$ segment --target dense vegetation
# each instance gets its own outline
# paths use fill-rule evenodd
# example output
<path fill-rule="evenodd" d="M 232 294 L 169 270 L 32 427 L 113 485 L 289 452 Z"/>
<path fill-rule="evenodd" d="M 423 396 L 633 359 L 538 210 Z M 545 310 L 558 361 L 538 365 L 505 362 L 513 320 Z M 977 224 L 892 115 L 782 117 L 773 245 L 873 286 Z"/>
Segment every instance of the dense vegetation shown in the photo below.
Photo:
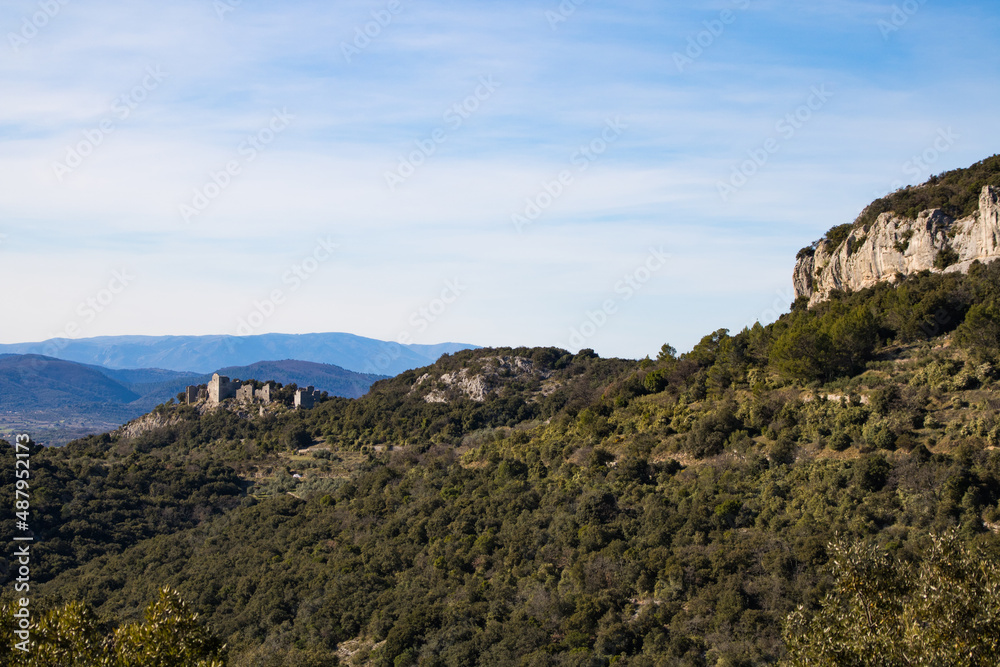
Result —
<path fill-rule="evenodd" d="M 126 623 L 114 628 L 100 621 L 89 606 L 79 602 L 72 602 L 44 614 L 32 629 L 30 650 L 17 644 L 29 644 L 16 634 L 19 606 L 0 602 L 0 657 L 8 667 L 224 667 L 225 647 L 213 634 L 198 622 L 197 617 L 175 591 L 165 588 L 159 592 L 158 598 L 147 606 L 143 620 Z"/>
<path fill-rule="evenodd" d="M 333 398 L 308 411 L 279 408 L 260 417 L 231 406 L 202 414 L 191 406 L 162 405 L 139 436 L 103 435 L 33 452 L 34 600 L 42 652 L 47 622 L 70 616 L 108 661 L 142 627 L 141 613 L 166 585 L 178 593 L 160 604 L 200 645 L 189 660 L 222 661 L 234 667 L 293 665 L 765 665 L 988 665 L 996 653 L 1000 550 L 1000 263 L 973 266 L 968 275 L 921 274 L 805 308 L 801 301 L 775 323 L 737 331 L 715 330 L 684 355 L 665 344 L 654 360 L 602 359 L 589 350 L 506 348 L 457 352 L 426 368 L 381 381 L 361 400 Z M 0 539 L 10 540 L 10 503 L 1 503 Z M 10 581 L 11 562 L 1 560 L 0 581 Z M 5 446 L 0 465 L 13 470 L 11 449 Z"/>
<path fill-rule="evenodd" d="M 791 665 L 833 667 L 847 664 L 918 665 L 995 666 L 1000 655 L 1000 566 L 986 555 L 969 550 L 954 531 L 930 538 L 928 546 L 913 562 L 865 543 L 837 544 L 832 562 L 835 583 L 815 614 L 792 613 L 786 631 Z"/>

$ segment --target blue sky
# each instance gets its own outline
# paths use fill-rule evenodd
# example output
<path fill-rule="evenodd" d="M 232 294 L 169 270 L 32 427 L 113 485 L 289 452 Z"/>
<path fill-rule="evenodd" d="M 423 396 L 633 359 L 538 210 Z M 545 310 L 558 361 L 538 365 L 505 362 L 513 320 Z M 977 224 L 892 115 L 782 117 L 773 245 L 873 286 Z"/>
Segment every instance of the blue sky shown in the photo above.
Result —
<path fill-rule="evenodd" d="M 851 221 L 876 195 L 999 152 L 1000 10 L 994 2 L 787 2 L 746 0 L 686 3 L 581 0 L 483 2 L 178 0 L 170 2 L 7 1 L 0 10 L 0 274 L 4 284 L 2 342 L 119 334 L 191 334 L 344 331 L 391 341 L 592 347 L 604 356 L 643 357 L 668 342 L 683 351 L 711 330 L 773 319 L 790 304 L 794 253 L 836 224 Z"/>

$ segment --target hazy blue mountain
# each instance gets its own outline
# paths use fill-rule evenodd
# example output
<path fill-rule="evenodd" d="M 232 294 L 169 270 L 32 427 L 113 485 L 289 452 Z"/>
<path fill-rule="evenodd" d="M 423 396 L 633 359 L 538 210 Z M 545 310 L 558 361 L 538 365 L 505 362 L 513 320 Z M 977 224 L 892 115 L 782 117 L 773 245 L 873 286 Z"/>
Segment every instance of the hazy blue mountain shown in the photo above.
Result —
<path fill-rule="evenodd" d="M 354 372 L 392 376 L 407 370 L 431 364 L 443 354 L 477 347 L 469 344 L 447 343 L 432 345 L 401 345 L 344 333 L 319 333 L 315 334 L 265 334 L 253 336 L 117 336 L 76 339 L 53 339 L 41 342 L 0 345 L 0 353 L 35 354 L 113 369 L 161 369 L 194 373 L 211 373 L 220 368 L 249 365 L 263 360 L 292 359 L 334 365 Z"/>

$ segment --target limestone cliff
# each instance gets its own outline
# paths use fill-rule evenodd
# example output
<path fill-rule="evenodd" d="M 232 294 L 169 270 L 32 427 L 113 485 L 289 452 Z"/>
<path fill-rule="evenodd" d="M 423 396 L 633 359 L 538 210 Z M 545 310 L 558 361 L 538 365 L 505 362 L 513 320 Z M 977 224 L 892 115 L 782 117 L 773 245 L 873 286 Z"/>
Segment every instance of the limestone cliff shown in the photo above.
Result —
<path fill-rule="evenodd" d="M 833 290 L 859 290 L 884 281 L 895 281 L 904 276 L 925 270 L 950 272 L 957 271 L 965 272 L 974 261 L 987 262 L 1000 258 L 1000 189 L 986 185 L 980 193 L 978 210 L 970 216 L 954 219 L 937 209 L 924 210 L 913 220 L 892 212 L 882 213 L 869 227 L 855 226 L 843 240 L 824 238 L 799 253 L 793 275 L 793 281 L 796 297 L 808 296 L 810 306 L 825 300 Z"/>

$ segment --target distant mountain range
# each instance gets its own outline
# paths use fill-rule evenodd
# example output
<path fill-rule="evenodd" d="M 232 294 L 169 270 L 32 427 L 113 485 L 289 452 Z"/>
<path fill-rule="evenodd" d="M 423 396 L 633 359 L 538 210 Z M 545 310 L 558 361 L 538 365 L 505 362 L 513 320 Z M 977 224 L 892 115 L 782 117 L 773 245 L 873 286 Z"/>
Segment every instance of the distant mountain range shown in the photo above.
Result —
<path fill-rule="evenodd" d="M 28 432 L 37 440 L 46 444 L 62 444 L 82 435 L 113 429 L 174 397 L 188 385 L 207 383 L 212 375 L 159 369 L 112 369 L 39 355 L 18 355 L 2 354 L 0 358 L 0 438 L 18 432 Z M 356 373 L 333 365 L 294 360 L 259 362 L 247 365 L 221 368 L 219 372 L 232 378 L 270 380 L 284 384 L 311 385 L 332 395 L 356 398 L 365 394 L 373 382 L 388 376 Z"/>
<path fill-rule="evenodd" d="M 243 366 L 233 366 L 220 369 L 216 372 L 234 379 L 257 379 L 263 381 L 272 380 L 285 385 L 313 386 L 332 395 L 353 398 L 362 397 L 374 382 L 390 376 L 356 373 L 333 365 L 294 360 L 265 361 Z M 195 374 L 157 369 L 109 369 L 98 366 L 85 366 L 115 380 L 151 403 L 151 407 L 168 400 L 190 385 L 207 384 L 213 373 Z"/>
<path fill-rule="evenodd" d="M 359 373 L 393 376 L 410 369 L 432 364 L 443 354 L 478 347 L 472 345 L 456 343 L 444 343 L 436 345 L 404 345 L 343 333 L 317 333 L 313 334 L 266 334 L 251 336 L 214 335 L 208 336 L 118 336 L 72 339 L 53 339 L 34 343 L 0 344 L 0 354 L 39 355 L 112 369 L 159 369 L 198 374 L 211 373 L 221 368 L 242 367 L 262 361 L 292 359 L 336 366 Z"/>

